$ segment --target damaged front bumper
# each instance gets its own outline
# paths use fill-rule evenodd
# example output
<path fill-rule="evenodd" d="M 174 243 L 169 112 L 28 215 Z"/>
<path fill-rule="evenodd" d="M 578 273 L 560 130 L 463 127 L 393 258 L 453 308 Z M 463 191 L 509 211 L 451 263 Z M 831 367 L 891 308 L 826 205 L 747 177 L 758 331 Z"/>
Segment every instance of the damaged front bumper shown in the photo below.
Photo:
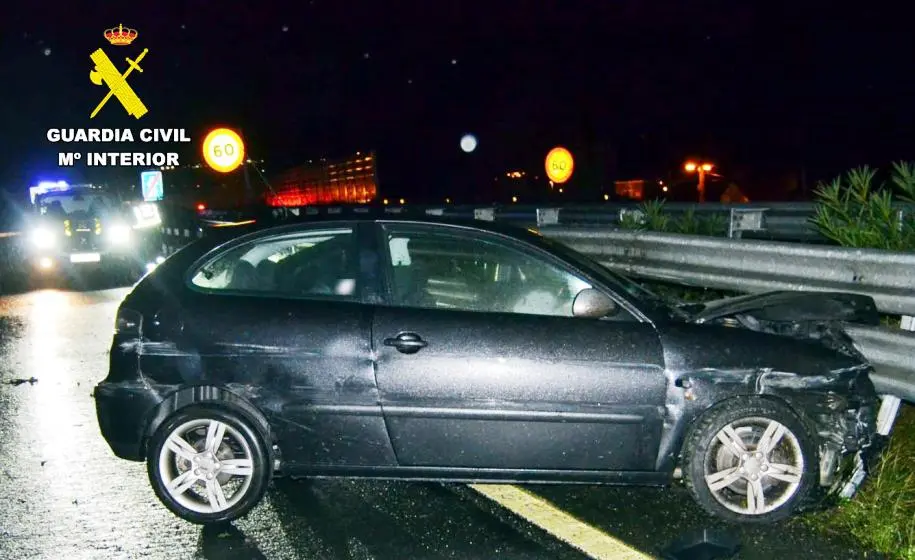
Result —
<path fill-rule="evenodd" d="M 828 496 L 848 499 L 853 497 L 864 481 L 885 446 L 887 438 L 879 435 L 876 428 L 878 400 L 874 399 L 859 403 L 857 407 L 830 414 L 820 414 L 817 420 L 818 432 L 821 438 L 820 449 L 820 486 L 828 490 Z"/>

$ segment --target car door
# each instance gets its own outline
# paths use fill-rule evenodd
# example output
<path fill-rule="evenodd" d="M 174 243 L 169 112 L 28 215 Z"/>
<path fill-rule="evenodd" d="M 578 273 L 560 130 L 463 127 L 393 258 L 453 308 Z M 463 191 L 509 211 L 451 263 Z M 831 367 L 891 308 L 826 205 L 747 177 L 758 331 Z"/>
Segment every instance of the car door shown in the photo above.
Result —
<path fill-rule="evenodd" d="M 356 466 L 394 464 L 394 459 L 379 406 L 370 341 L 372 305 L 365 303 L 369 288 L 359 264 L 362 249 L 358 224 L 315 225 L 234 244 L 201 261 L 190 273 L 178 307 L 163 312 L 181 315 L 175 355 L 183 356 L 176 364 L 185 383 L 224 386 L 256 404 L 269 417 L 280 440 L 284 462 L 288 465 Z M 154 360 L 169 359 L 160 355 L 145 357 L 147 367 L 156 367 Z"/>
<path fill-rule="evenodd" d="M 528 245 L 494 234 L 440 225 L 412 225 L 389 223 L 382 225 L 379 236 L 388 282 L 388 305 L 377 308 L 373 322 L 373 344 L 377 354 L 377 380 L 384 415 L 399 464 L 406 466 L 483 469 L 604 470 L 633 471 L 654 470 L 661 431 L 666 388 L 661 344 L 653 326 L 622 309 L 611 319 L 572 318 L 570 309 L 576 293 L 593 286 L 562 263 Z"/>

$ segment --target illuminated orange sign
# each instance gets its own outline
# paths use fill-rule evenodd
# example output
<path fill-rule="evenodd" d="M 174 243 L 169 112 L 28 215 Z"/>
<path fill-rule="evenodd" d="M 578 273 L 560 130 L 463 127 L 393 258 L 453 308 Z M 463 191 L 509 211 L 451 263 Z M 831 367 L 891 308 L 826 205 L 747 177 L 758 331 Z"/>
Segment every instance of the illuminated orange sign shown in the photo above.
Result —
<path fill-rule="evenodd" d="M 241 165 L 244 160 L 245 152 L 244 144 L 240 136 L 233 130 L 226 128 L 219 128 L 212 131 L 205 137 L 202 150 L 204 159 L 208 166 L 217 171 L 225 173 L 233 171 Z"/>
<path fill-rule="evenodd" d="M 570 178 L 574 169 L 574 161 L 570 152 L 566 149 L 562 147 L 554 147 L 548 154 L 545 161 L 546 172 L 549 179 L 555 183 L 560 184 L 567 182 Z"/>

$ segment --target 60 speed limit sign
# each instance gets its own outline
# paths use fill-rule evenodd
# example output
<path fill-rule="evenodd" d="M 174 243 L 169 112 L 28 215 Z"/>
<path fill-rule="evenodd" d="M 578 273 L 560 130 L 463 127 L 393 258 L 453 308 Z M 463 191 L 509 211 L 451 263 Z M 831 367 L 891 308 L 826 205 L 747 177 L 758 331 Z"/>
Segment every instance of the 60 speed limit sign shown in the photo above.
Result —
<path fill-rule="evenodd" d="M 245 154 L 244 144 L 239 134 L 229 128 L 217 128 L 208 133 L 204 140 L 202 149 L 204 160 L 208 166 L 217 171 L 225 173 L 233 171 L 241 165 L 244 160 Z"/>

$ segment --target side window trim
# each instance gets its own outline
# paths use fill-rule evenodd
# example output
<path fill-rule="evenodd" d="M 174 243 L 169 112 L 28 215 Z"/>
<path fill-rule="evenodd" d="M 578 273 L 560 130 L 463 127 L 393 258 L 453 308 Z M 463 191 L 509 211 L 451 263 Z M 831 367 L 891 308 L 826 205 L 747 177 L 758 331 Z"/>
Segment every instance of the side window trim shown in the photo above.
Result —
<path fill-rule="evenodd" d="M 362 303 L 362 284 L 361 271 L 358 265 L 353 269 L 357 276 L 354 296 L 348 297 L 335 294 L 306 294 L 298 295 L 272 291 L 242 290 L 207 288 L 196 284 L 192 281 L 202 268 L 235 251 L 246 247 L 253 248 L 259 244 L 304 238 L 324 231 L 347 230 L 350 238 L 348 250 L 351 254 L 359 256 L 361 247 L 360 231 L 363 225 L 359 222 L 325 222 L 291 228 L 287 231 L 264 231 L 234 239 L 214 247 L 191 264 L 183 275 L 186 288 L 198 294 L 243 298 L 268 298 L 294 300 L 330 301 L 356 303 Z"/>
<path fill-rule="evenodd" d="M 354 227 L 357 234 L 358 273 L 359 277 L 358 284 L 361 288 L 361 300 L 370 305 L 384 304 L 388 302 L 385 260 L 387 259 L 382 241 L 383 234 L 377 222 L 357 222 Z"/>
<path fill-rule="evenodd" d="M 388 238 L 391 232 L 389 224 L 381 222 L 375 222 L 376 242 L 381 259 L 379 263 L 381 270 L 381 279 L 383 283 L 382 292 L 382 297 L 385 305 L 396 306 L 394 288 L 394 283 L 393 264 L 388 241 Z"/>

